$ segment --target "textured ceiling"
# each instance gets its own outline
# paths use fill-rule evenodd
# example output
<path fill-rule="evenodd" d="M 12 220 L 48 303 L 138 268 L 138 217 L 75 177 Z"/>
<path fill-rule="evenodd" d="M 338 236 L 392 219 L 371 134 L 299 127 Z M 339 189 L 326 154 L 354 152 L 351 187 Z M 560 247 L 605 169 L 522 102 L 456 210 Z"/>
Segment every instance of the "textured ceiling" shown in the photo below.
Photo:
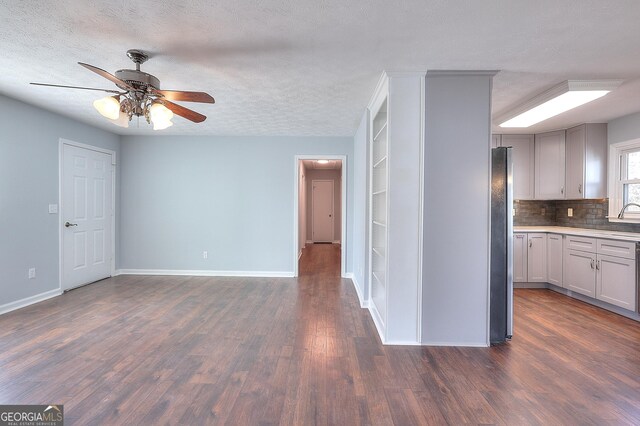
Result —
<path fill-rule="evenodd" d="M 113 85 L 76 64 L 80 60 L 112 72 L 133 65 L 125 55 L 126 49 L 137 48 L 151 52 L 153 57 L 141 69 L 157 76 L 165 89 L 208 91 L 216 98 L 216 105 L 183 103 L 209 117 L 203 124 L 194 124 L 178 117 L 166 134 L 273 135 L 352 136 L 381 72 L 438 69 L 501 69 L 494 81 L 494 116 L 565 79 L 623 78 L 626 82 L 616 91 L 599 100 L 529 130 L 547 130 L 587 121 L 603 121 L 640 110 L 640 2 L 636 0 L 539 0 L 535 1 L 493 0 L 349 0 L 298 0 L 172 1 L 122 0 L 100 1 L 32 0 L 3 2 L 0 12 L 0 93 L 49 109 L 118 133 L 149 134 L 154 132 L 143 122 L 126 130 L 112 125 L 96 113 L 91 104 L 100 93 L 29 86 L 30 81 L 109 88 Z"/>

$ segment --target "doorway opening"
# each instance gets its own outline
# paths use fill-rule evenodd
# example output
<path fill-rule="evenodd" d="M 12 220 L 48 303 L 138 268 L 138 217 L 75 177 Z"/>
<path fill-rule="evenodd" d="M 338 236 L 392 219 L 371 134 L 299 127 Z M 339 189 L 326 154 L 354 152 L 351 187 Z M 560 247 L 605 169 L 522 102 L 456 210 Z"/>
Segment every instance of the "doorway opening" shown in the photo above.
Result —
<path fill-rule="evenodd" d="M 296 171 L 294 229 L 294 276 L 298 276 L 302 257 L 317 256 L 325 252 L 339 253 L 340 263 L 340 276 L 345 277 L 345 242 L 346 220 L 345 216 L 346 194 L 346 175 L 345 170 L 346 156 L 316 155 L 296 156 L 295 163 Z M 325 263 L 311 262 L 305 258 L 305 265 Z M 323 249 L 312 247 L 321 245 L 330 246 Z"/>

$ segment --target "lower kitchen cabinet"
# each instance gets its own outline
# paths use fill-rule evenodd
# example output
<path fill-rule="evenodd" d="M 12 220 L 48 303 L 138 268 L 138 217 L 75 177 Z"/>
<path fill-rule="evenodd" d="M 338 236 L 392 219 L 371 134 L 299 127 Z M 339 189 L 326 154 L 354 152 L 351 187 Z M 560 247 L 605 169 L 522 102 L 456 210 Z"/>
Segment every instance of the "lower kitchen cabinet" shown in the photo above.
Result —
<path fill-rule="evenodd" d="M 527 264 L 528 262 L 527 255 L 527 233 L 514 233 L 513 238 L 513 282 L 528 282 Z"/>
<path fill-rule="evenodd" d="M 559 234 L 548 234 L 547 239 L 547 282 L 563 288 L 563 235 Z"/>
<path fill-rule="evenodd" d="M 597 268 L 596 298 L 601 300 L 626 309 L 632 310 L 636 310 L 635 283 L 636 275 L 635 266 L 635 259 L 628 259 L 606 255 L 597 255 L 596 270 Z"/>
<path fill-rule="evenodd" d="M 519 232 L 513 234 L 513 281 L 527 283 L 544 282 L 632 311 L 638 311 L 638 296 L 636 286 L 636 242 L 629 241 L 541 232 L 531 233 Z"/>
<path fill-rule="evenodd" d="M 547 282 L 547 233 L 529 233 L 527 240 L 527 270 L 528 282 Z"/>
<path fill-rule="evenodd" d="M 569 290 L 595 298 L 596 290 L 596 255 L 593 253 L 569 249 L 564 252 L 563 272 L 564 270 L 564 287 Z"/>

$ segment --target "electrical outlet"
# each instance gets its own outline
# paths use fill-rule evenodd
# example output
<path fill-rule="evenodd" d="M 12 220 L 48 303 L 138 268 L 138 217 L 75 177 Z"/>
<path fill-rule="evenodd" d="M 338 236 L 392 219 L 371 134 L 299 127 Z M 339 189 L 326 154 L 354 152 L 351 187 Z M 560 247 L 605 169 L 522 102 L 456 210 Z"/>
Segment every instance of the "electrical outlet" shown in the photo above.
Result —
<path fill-rule="evenodd" d="M 512 216 L 516 216 L 516 210 L 514 207 L 512 210 Z"/>
<path fill-rule="evenodd" d="M 541 210 L 541 215 L 544 216 L 546 212 L 546 210 L 547 209 L 543 208 Z"/>
<path fill-rule="evenodd" d="M 29 268 L 28 271 L 28 278 L 31 279 L 35 279 L 36 277 L 36 268 Z"/>
<path fill-rule="evenodd" d="M 208 257 L 208 253 L 207 251 L 203 251 L 202 255 L 203 259 L 207 259 Z"/>
<path fill-rule="evenodd" d="M 57 214 L 58 212 L 58 205 L 56 204 L 49 204 L 48 206 L 48 210 L 49 214 Z"/>
<path fill-rule="evenodd" d="M 568 208 L 567 213 L 568 217 L 573 217 L 573 210 L 572 208 Z"/>

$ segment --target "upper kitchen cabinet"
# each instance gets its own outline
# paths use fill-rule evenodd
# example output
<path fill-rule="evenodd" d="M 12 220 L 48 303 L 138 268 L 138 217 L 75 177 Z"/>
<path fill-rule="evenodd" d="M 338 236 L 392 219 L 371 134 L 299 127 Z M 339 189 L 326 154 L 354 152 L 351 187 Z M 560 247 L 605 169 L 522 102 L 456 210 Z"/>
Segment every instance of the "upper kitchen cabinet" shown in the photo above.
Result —
<path fill-rule="evenodd" d="M 565 130 L 535 135 L 535 199 L 565 199 Z"/>
<path fill-rule="evenodd" d="M 534 135 L 509 135 L 505 134 L 501 136 L 501 146 L 506 147 L 512 147 L 513 181 L 513 198 L 526 200 L 530 199 L 534 199 Z"/>
<path fill-rule="evenodd" d="M 607 172 L 607 124 L 584 124 L 566 130 L 566 176 L 565 195 L 567 199 L 576 199 L 607 198 L 606 180 Z"/>

